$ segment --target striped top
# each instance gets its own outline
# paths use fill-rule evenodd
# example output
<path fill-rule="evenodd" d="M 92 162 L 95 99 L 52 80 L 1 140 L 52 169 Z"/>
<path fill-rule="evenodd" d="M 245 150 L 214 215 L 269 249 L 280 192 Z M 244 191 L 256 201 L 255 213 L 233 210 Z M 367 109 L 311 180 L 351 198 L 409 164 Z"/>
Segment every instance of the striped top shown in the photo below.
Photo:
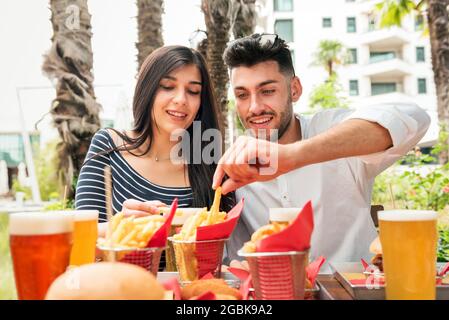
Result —
<path fill-rule="evenodd" d="M 123 202 L 128 199 L 134 199 L 142 201 L 158 200 L 169 205 L 177 197 L 179 207 L 187 207 L 192 206 L 193 198 L 191 187 L 166 187 L 155 184 L 151 182 L 134 170 L 124 158 L 119 151 L 109 151 L 116 147 L 109 133 L 106 129 L 101 129 L 96 133 L 92 139 L 90 147 L 79 176 L 76 191 L 75 203 L 76 209 L 88 210 L 89 209 L 99 210 L 99 222 L 106 222 L 106 210 L 104 176 L 104 166 L 110 166 L 112 174 L 112 206 L 114 214 L 121 211 Z"/>

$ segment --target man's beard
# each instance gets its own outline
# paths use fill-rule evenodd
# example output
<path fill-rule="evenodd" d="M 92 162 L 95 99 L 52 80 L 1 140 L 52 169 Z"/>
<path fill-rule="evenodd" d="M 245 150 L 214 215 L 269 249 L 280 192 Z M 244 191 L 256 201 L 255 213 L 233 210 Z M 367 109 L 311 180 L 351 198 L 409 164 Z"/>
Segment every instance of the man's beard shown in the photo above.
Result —
<path fill-rule="evenodd" d="M 291 96 L 289 94 L 289 97 L 284 109 L 285 111 L 280 113 L 280 123 L 278 131 L 278 135 L 277 139 L 280 140 L 289 127 L 292 121 L 292 119 L 293 109 Z"/>
<path fill-rule="evenodd" d="M 278 128 L 272 129 L 269 131 L 276 131 L 268 135 L 265 129 L 254 130 L 256 129 L 251 129 L 251 134 L 259 139 L 263 138 L 270 141 L 278 141 L 285 133 L 289 127 L 292 121 L 293 108 L 292 103 L 291 95 L 289 94 L 288 100 L 285 105 L 282 112 L 279 113 L 280 117 L 280 122 Z M 272 112 L 263 112 L 257 116 L 268 115 L 276 115 Z M 248 119 L 246 122 L 249 124 Z M 260 132 L 260 137 L 259 135 Z"/>

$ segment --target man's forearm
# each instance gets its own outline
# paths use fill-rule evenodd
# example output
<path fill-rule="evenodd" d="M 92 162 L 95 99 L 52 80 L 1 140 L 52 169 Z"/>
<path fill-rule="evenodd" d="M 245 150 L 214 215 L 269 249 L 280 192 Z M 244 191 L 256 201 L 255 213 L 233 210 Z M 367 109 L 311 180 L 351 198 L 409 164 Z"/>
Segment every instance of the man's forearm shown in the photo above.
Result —
<path fill-rule="evenodd" d="M 360 119 L 350 119 L 312 138 L 300 141 L 291 145 L 291 158 L 294 162 L 293 167 L 298 168 L 312 164 L 341 158 L 365 155 L 383 151 L 387 149 L 393 145 L 391 137 L 388 130 L 376 123 Z"/>

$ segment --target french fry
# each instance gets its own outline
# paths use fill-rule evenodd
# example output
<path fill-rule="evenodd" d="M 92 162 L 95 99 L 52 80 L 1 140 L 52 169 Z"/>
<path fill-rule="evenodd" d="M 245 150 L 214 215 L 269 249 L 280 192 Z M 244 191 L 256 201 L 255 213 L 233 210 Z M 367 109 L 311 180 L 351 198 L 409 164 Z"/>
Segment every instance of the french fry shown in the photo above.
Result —
<path fill-rule="evenodd" d="M 155 221 L 162 222 L 166 219 L 162 216 L 156 215 L 149 215 L 151 216 L 147 216 L 134 219 L 134 223 L 139 225 L 140 224 L 146 224 L 151 221 Z"/>
<path fill-rule="evenodd" d="M 218 214 L 220 205 L 221 197 L 221 187 L 218 187 L 215 191 L 214 200 L 212 205 L 210 211 L 208 219 L 208 223 L 210 224 L 214 224 L 213 221 L 215 221 Z"/>
<path fill-rule="evenodd" d="M 115 230 L 123 218 L 124 216 L 125 215 L 121 212 L 120 212 L 113 216 L 111 223 L 111 227 L 113 231 Z"/>
<path fill-rule="evenodd" d="M 129 244 L 130 241 L 134 238 L 137 233 L 137 231 L 135 228 L 134 230 L 130 230 L 132 231 L 130 232 L 120 241 L 119 245 L 125 245 Z"/>

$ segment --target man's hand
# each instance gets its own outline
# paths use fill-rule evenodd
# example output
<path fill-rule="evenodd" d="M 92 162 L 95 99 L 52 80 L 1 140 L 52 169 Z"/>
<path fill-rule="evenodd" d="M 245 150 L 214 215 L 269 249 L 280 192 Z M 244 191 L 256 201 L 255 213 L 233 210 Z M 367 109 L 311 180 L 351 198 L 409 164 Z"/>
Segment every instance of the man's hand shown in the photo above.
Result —
<path fill-rule="evenodd" d="M 284 145 L 270 142 L 266 140 L 253 138 L 254 137 L 241 136 L 236 141 L 225 153 L 220 160 L 214 175 L 213 182 L 213 188 L 215 189 L 220 186 L 225 175 L 229 177 L 222 185 L 222 193 L 225 194 L 245 185 L 257 181 L 266 181 L 271 180 L 282 174 L 294 169 L 294 157 L 290 157 L 291 149 L 291 145 Z"/>
<path fill-rule="evenodd" d="M 122 211 L 125 217 L 132 216 L 140 217 L 155 214 L 159 214 L 160 210 L 159 207 L 166 207 L 168 206 L 160 201 L 149 201 L 143 202 L 138 200 L 132 199 L 127 199 L 123 204 Z"/>

